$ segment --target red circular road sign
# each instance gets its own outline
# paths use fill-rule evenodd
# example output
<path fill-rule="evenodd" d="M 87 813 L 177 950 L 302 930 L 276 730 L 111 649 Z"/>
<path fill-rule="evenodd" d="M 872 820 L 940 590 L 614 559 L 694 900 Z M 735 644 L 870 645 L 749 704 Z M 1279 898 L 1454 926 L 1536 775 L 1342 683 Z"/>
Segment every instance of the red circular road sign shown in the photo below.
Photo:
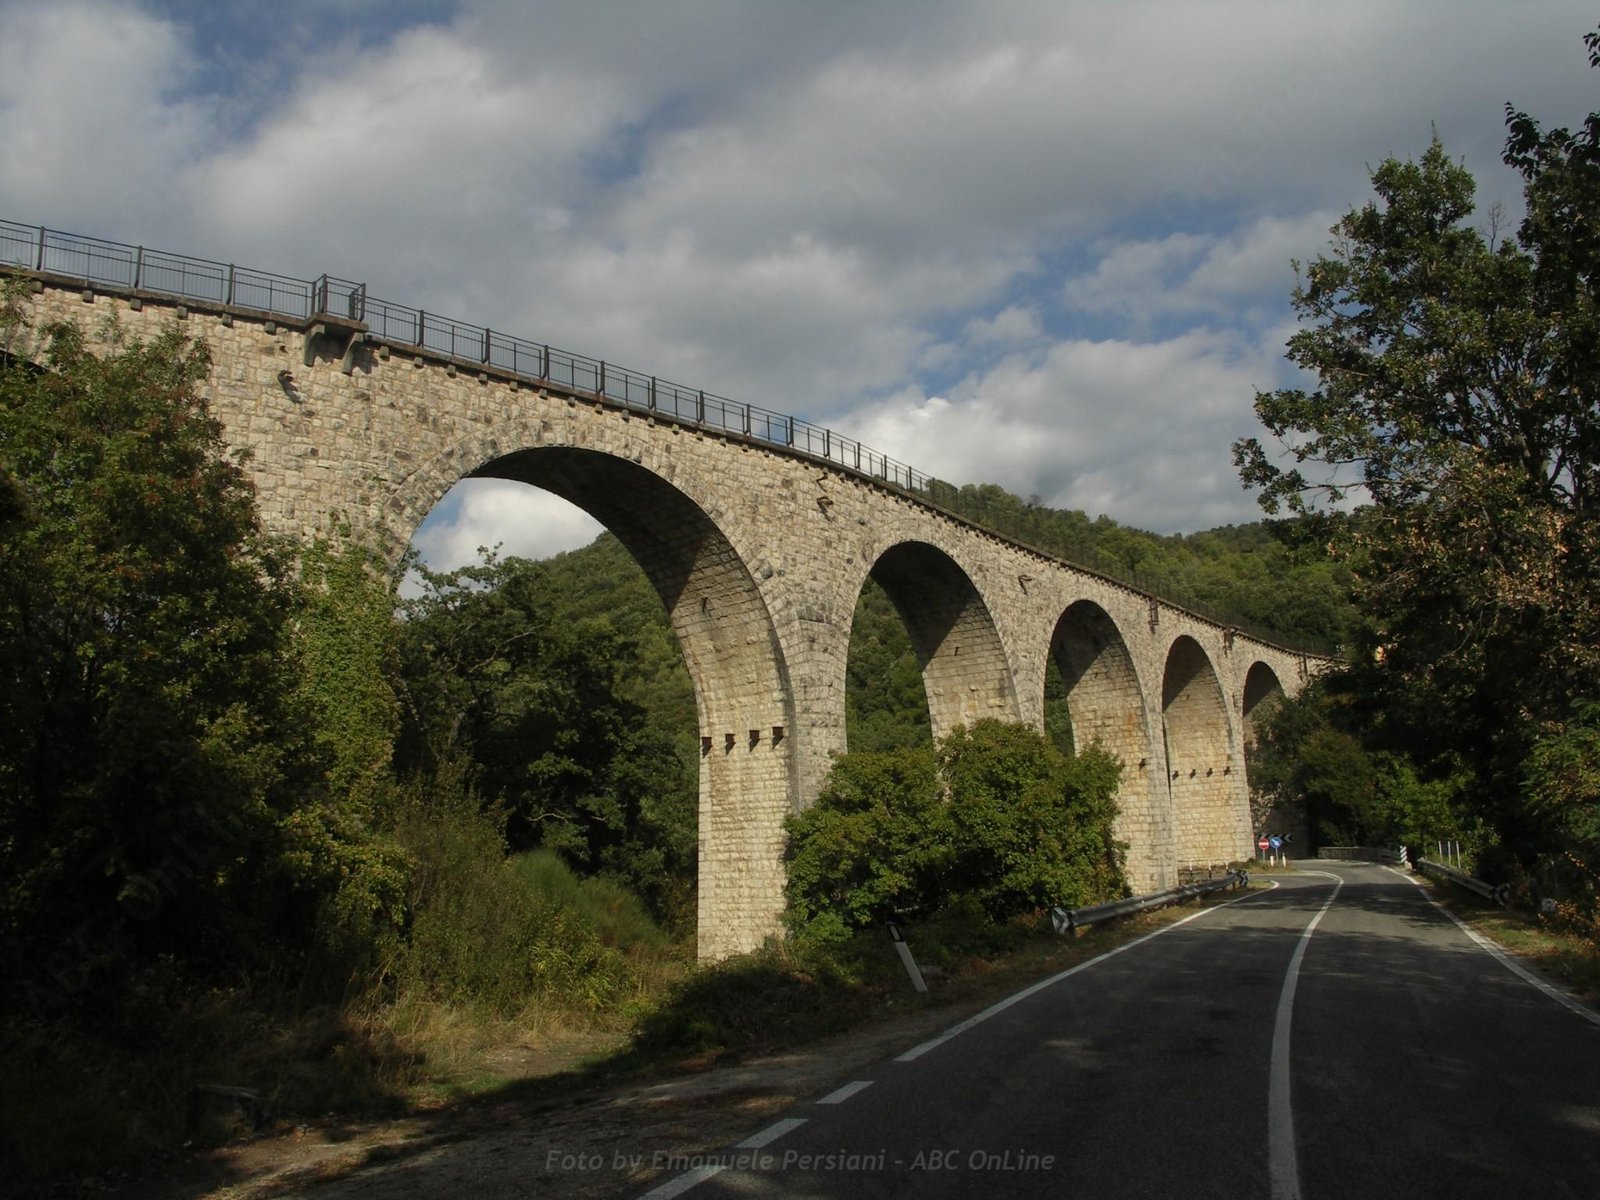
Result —
<path fill-rule="evenodd" d="M 1270 845 L 1268 837 L 1263 836 L 1258 841 L 1258 850 L 1264 851 L 1268 849 Z"/>

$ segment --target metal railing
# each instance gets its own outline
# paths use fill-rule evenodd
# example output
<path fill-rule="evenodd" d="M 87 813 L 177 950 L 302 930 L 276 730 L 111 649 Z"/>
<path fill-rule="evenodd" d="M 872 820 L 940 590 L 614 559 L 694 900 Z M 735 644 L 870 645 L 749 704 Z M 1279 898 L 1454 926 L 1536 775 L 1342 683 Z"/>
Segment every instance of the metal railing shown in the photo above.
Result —
<path fill-rule="evenodd" d="M 1089 925 L 1193 899 L 1218 891 L 1247 886 L 1249 881 L 1248 872 L 1236 870 L 1210 879 L 1149 894 L 1075 909 L 1052 908 L 1051 913 L 1053 927 L 1058 934 L 1065 934 Z"/>
<path fill-rule="evenodd" d="M 1373 862 L 1391 865 L 1408 865 L 1408 852 L 1404 846 L 1383 847 L 1367 846 L 1325 846 L 1317 848 L 1317 859 L 1333 861 Z"/>
<path fill-rule="evenodd" d="M 1422 858 L 1416 864 L 1416 869 L 1431 879 L 1452 884 L 1503 907 L 1510 903 L 1510 888 L 1508 884 L 1492 885 L 1447 865 Z"/>
<path fill-rule="evenodd" d="M 325 275 L 310 281 L 0 219 L 0 266 L 32 271 L 85 284 L 247 309 L 303 322 L 318 316 L 364 324 L 368 339 L 489 368 L 700 427 L 745 437 L 809 457 L 899 490 L 1028 549 L 1157 600 L 1156 586 L 1131 571 L 1075 560 L 1073 549 L 1040 537 L 1035 506 L 1001 508 L 826 427 L 540 343 L 370 296 L 365 285 Z M 1181 594 L 1164 603 L 1198 618 L 1292 653 L 1325 656 L 1330 650 L 1213 609 Z"/>

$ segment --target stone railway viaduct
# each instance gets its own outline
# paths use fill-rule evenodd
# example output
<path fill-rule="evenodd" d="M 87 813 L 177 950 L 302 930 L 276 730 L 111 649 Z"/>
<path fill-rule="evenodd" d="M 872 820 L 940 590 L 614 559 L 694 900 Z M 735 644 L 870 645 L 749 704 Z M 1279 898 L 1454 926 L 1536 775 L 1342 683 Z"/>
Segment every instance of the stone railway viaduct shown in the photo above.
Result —
<path fill-rule="evenodd" d="M 878 580 L 898 607 L 922 664 L 934 735 L 986 716 L 1043 725 L 1046 665 L 1054 657 L 1069 687 L 1068 710 L 1078 745 L 1097 740 L 1122 760 L 1119 836 L 1129 843 L 1128 869 L 1135 892 L 1171 886 L 1182 867 L 1248 858 L 1253 850 L 1244 753 L 1254 712 L 1268 697 L 1300 690 L 1314 662 L 988 532 L 849 462 L 853 445 L 830 435 L 819 453 L 793 447 L 797 423 L 775 438 L 768 415 L 711 398 L 721 420 L 706 421 L 706 395 L 673 390 L 673 405 L 658 404 L 657 383 L 627 376 L 622 400 L 603 363 L 570 373 L 565 386 L 552 381 L 551 351 L 446 323 L 447 343 L 425 315 L 366 302 L 364 290 L 321 279 L 296 303 L 239 304 L 232 274 L 214 302 L 150 286 L 148 262 L 117 272 L 61 270 L 40 244 L 35 262 L 0 245 L 0 261 L 30 279 L 33 326 L 69 318 L 97 338 L 111 317 L 136 338 L 173 326 L 210 347 L 214 369 L 205 392 L 232 445 L 247 449 L 264 522 L 274 532 L 307 537 L 346 522 L 376 535 L 396 560 L 429 510 L 462 477 L 493 477 L 533 483 L 587 510 L 627 546 L 661 595 L 693 679 L 699 718 L 699 952 L 708 959 L 752 949 L 776 929 L 783 902 L 783 818 L 814 799 L 835 755 L 845 750 L 845 679 L 853 610 L 867 578 Z"/>

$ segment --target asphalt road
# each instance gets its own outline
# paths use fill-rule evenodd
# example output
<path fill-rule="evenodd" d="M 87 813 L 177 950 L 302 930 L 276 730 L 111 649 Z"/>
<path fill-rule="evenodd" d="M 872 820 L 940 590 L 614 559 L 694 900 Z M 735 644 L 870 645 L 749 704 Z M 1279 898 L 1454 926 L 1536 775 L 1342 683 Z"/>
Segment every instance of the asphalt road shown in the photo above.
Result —
<path fill-rule="evenodd" d="M 1101 1200 L 1170 1196 L 1323 1200 L 1338 1197 L 1600 1197 L 1600 1017 L 1528 981 L 1472 939 L 1400 872 L 1357 864 L 1319 864 L 1274 889 L 1214 908 L 1046 983 L 869 1071 L 704 1160 L 679 1163 L 643 1194 L 652 1198 L 1044 1196 Z"/>

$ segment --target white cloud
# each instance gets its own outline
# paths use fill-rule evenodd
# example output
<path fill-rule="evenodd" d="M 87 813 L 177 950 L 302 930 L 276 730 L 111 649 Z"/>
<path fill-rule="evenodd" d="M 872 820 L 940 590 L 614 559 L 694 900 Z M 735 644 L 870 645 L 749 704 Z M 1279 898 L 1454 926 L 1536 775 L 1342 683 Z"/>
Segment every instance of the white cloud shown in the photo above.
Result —
<path fill-rule="evenodd" d="M 1416 1 L 1235 3 L 889 0 L 871 5 L 750 5 L 739 0 L 669 0 L 642 6 L 490 0 L 292 0 L 268 6 L 195 5 L 182 0 L 0 0 L 0 215 L 306 276 L 325 272 L 366 281 L 376 295 L 525 336 L 767 407 L 831 421 L 894 456 L 957 481 L 987 481 L 1169 530 L 1251 515 L 1226 458 L 1230 441 L 1253 430 L 1252 389 L 1279 383 L 1293 258 L 1317 254 L 1335 215 L 1368 198 L 1367 167 L 1424 150 L 1432 127 L 1481 177 L 1485 201 L 1518 195 L 1498 156 L 1506 100 L 1570 126 L 1594 106 L 1580 38 L 1594 17 L 1578 0 L 1519 6 L 1470 0 L 1449 7 Z M 488 507 L 473 507 L 455 535 L 425 531 L 442 555 L 452 538 L 490 541 Z M 513 529 L 540 524 L 505 511 Z"/>
<path fill-rule="evenodd" d="M 980 345 L 1014 346 L 1038 341 L 1043 332 L 1037 311 L 1028 306 L 1012 304 L 1006 307 L 991 318 L 975 318 L 967 323 L 963 334 L 970 342 Z"/>
<path fill-rule="evenodd" d="M 1328 249 L 1330 228 L 1337 218 L 1330 212 L 1317 211 L 1290 218 L 1265 216 L 1227 234 L 1172 233 L 1159 238 L 1122 241 L 1108 246 L 1092 271 L 1064 281 L 1062 298 L 1068 309 L 1114 315 L 1126 321 L 1147 325 L 1155 317 L 1176 316 L 1250 320 L 1266 305 L 1282 311 L 1294 283 L 1293 262 L 1305 263 Z"/>
<path fill-rule="evenodd" d="M 434 570 L 448 570 L 482 561 L 482 550 L 496 551 L 500 557 L 544 558 L 594 540 L 603 527 L 580 509 L 554 495 L 527 485 L 504 480 L 468 479 L 457 483 L 435 508 L 413 538 L 413 544 Z"/>
<path fill-rule="evenodd" d="M 1061 340 L 1040 356 L 1013 356 L 961 384 L 950 397 L 900 397 L 862 411 L 852 432 L 869 444 L 943 478 L 959 481 L 1004 479 L 1012 492 L 1038 495 L 1046 504 L 1108 515 L 1123 523 L 1166 531 L 1255 519 L 1259 514 L 1231 471 L 1229 452 L 1232 441 L 1252 430 L 1250 407 L 1255 388 L 1267 384 L 1277 372 L 1268 355 L 1231 335 L 1196 332 L 1161 343 Z"/>
<path fill-rule="evenodd" d="M 141 219 L 162 206 L 174 175 L 209 148 L 211 136 L 203 106 L 183 93 L 191 72 L 180 29 L 149 16 L 132 4 L 34 0 L 0 7 L 0 127 L 6 131 L 0 158 L 0 190 L 10 219 L 41 220 L 88 235 L 137 237 Z"/>

